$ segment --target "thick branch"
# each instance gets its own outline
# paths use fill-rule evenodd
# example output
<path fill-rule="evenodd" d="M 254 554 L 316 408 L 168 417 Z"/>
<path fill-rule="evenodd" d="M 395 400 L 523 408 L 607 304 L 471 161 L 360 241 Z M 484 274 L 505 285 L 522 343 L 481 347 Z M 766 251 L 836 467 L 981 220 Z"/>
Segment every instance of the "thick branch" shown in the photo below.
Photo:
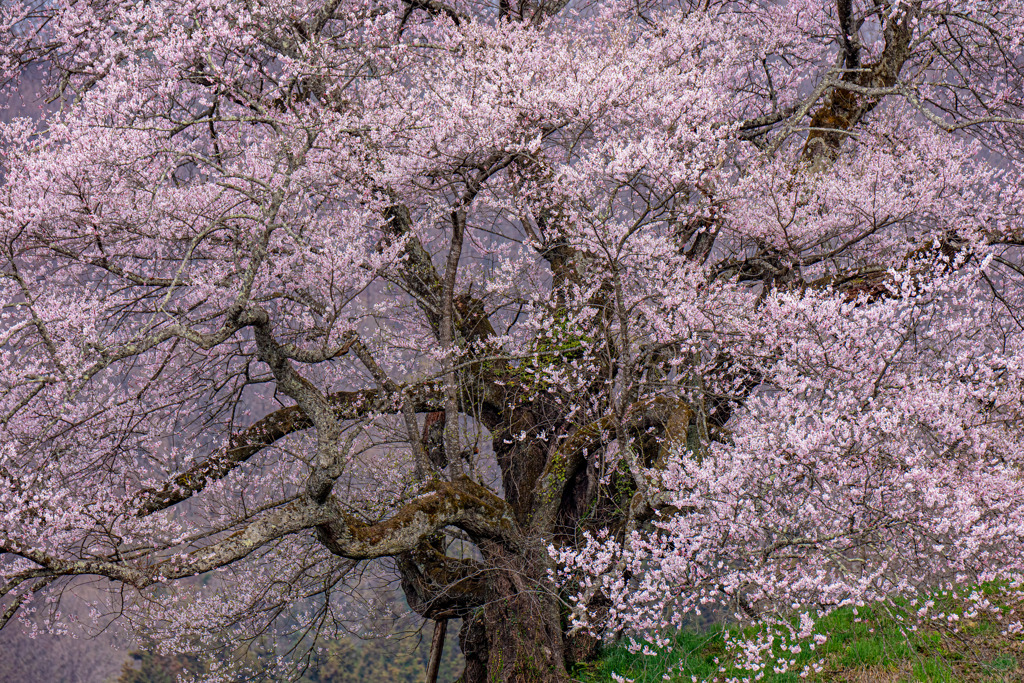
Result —
<path fill-rule="evenodd" d="M 313 423 L 298 406 L 290 406 L 273 412 L 243 431 L 231 436 L 227 447 L 175 477 L 158 488 L 147 488 L 139 493 L 139 515 L 144 516 L 167 508 L 188 498 L 204 489 L 209 484 L 224 477 L 262 450 L 289 435 L 312 427 Z M 414 413 L 438 410 L 441 401 L 439 393 L 433 385 L 420 385 L 412 387 L 399 386 L 396 393 L 383 389 L 331 393 L 326 397 L 338 420 L 352 420 L 368 415 L 399 412 L 401 405 L 408 405 Z"/>
<path fill-rule="evenodd" d="M 412 232 L 412 220 L 408 208 L 397 202 L 385 211 L 385 243 L 390 243 L 401 239 L 405 241 L 402 261 L 396 273 L 401 285 L 414 299 L 426 318 L 436 338 L 440 340 L 444 305 L 442 280 L 434 265 L 431 256 Z M 465 340 L 485 338 L 494 334 L 494 329 L 484 313 L 483 303 L 471 296 L 456 296 L 454 300 L 453 322 L 457 334 Z"/>
<path fill-rule="evenodd" d="M 561 505 L 566 486 L 588 462 L 588 457 L 603 448 L 615 433 L 619 419 L 614 415 L 607 415 L 576 429 L 550 456 L 536 487 L 534 522 L 539 528 L 551 528 Z M 655 430 L 663 442 L 662 447 L 651 465 L 663 469 L 668 463 L 667 453 L 675 444 L 686 441 L 687 426 L 695 413 L 692 407 L 684 401 L 666 396 L 659 396 L 636 403 L 627 413 L 620 426 L 629 436 L 628 441 Z"/>
<path fill-rule="evenodd" d="M 408 207 L 397 203 L 388 207 L 385 212 L 386 241 L 404 240 L 403 257 L 398 272 L 401 282 L 408 293 L 413 296 L 417 304 L 424 314 L 434 333 L 435 337 L 439 337 L 442 313 L 441 292 L 441 280 L 434 266 L 430 255 L 416 236 L 412 232 L 412 220 Z"/>
<path fill-rule="evenodd" d="M 258 357 L 270 367 L 280 389 L 297 403 L 299 407 L 312 422 L 316 430 L 316 448 L 306 486 L 306 491 L 309 498 L 317 503 L 325 502 L 337 478 L 341 475 L 344 456 L 340 441 L 341 433 L 341 424 L 324 394 L 296 370 L 288 356 L 274 337 L 268 313 L 259 309 L 259 317 L 253 325 Z"/>
<path fill-rule="evenodd" d="M 365 524 L 343 513 L 332 499 L 320 506 L 304 495 L 251 522 L 242 529 L 218 541 L 184 556 L 179 555 L 148 566 L 111 559 L 64 559 L 8 539 L 0 539 L 0 553 L 8 553 L 30 560 L 46 570 L 48 576 L 97 575 L 142 589 L 164 581 L 199 575 L 241 560 L 256 550 L 282 537 L 314 527 L 324 544 L 337 555 L 358 560 L 397 555 L 414 550 L 425 540 L 447 526 L 456 526 L 479 538 L 493 539 L 513 549 L 521 545 L 510 511 L 505 502 L 487 489 L 464 477 L 456 482 L 432 482 L 424 493 L 403 506 L 392 518 L 376 524 Z"/>
<path fill-rule="evenodd" d="M 364 525 L 347 516 L 318 526 L 317 531 L 321 541 L 333 554 L 352 559 L 369 559 L 396 555 L 413 550 L 426 538 L 447 526 L 453 526 L 463 529 L 475 537 L 493 539 L 513 548 L 521 544 L 512 513 L 507 503 L 489 490 L 464 477 L 452 482 L 431 482 L 424 493 L 403 507 L 390 519 L 374 525 Z"/>
<path fill-rule="evenodd" d="M 910 55 L 910 43 L 913 32 L 913 20 L 920 6 L 920 2 L 909 3 L 899 12 L 887 18 L 883 29 L 885 47 L 876 63 L 860 66 L 849 0 L 838 0 L 840 26 L 846 70 L 840 81 L 867 88 L 891 88 L 896 84 L 901 70 Z M 801 156 L 805 162 L 820 163 L 833 160 L 847 133 L 881 102 L 881 97 L 858 96 L 848 89 L 833 88 L 822 107 L 812 116 L 809 133 Z"/>
<path fill-rule="evenodd" d="M 16 596 L 3 612 L 0 615 L 0 629 L 2 629 L 18 611 L 33 595 L 53 582 L 57 578 L 53 576 L 44 576 L 35 581 L 26 592 Z"/>
<path fill-rule="evenodd" d="M 451 214 L 453 232 L 441 290 L 442 314 L 439 340 L 443 354 L 445 405 L 444 450 L 449 465 L 456 474 L 461 474 L 461 463 L 457 455 L 459 449 L 458 436 L 458 389 L 454 367 L 455 339 L 454 316 L 454 292 L 466 225 L 466 210 L 460 207 Z"/>

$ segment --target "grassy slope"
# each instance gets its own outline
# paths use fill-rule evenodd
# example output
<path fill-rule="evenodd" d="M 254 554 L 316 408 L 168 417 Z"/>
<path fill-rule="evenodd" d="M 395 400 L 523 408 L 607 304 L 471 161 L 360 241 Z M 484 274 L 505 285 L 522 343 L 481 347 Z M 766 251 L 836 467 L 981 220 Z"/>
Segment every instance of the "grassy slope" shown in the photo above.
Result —
<path fill-rule="evenodd" d="M 722 635 L 727 633 L 731 640 L 753 632 L 719 628 L 705 633 L 682 632 L 675 636 L 672 651 L 651 656 L 633 655 L 624 647 L 611 648 L 600 661 L 576 672 L 578 679 L 591 683 L 614 681 L 613 672 L 637 683 L 759 680 L 765 683 L 796 683 L 800 681 L 859 683 L 892 683 L 910 681 L 989 683 L 1024 681 L 1024 631 L 1014 631 L 1024 620 L 1024 590 L 988 585 L 973 591 L 937 593 L 925 614 L 918 615 L 922 603 L 883 605 L 839 610 L 822 621 L 815 630 L 829 639 L 812 651 L 804 642 L 799 654 L 785 654 L 797 664 L 787 673 L 774 673 L 769 665 L 761 678 L 732 667 L 733 657 Z M 805 679 L 798 673 L 808 667 Z"/>

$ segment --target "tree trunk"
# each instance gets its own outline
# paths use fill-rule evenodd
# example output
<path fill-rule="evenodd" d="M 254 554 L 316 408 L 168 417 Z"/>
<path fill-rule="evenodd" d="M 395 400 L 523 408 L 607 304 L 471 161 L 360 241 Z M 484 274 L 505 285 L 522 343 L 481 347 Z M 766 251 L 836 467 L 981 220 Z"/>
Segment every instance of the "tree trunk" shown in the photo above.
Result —
<path fill-rule="evenodd" d="M 460 635 L 460 646 L 466 658 L 466 669 L 460 680 L 464 683 L 560 683 L 568 680 L 560 612 L 554 584 L 546 577 L 552 561 L 541 543 L 519 555 L 494 541 L 483 541 L 478 545 L 483 556 L 480 561 L 451 559 L 443 554 L 443 546 L 427 544 L 398 558 L 403 588 L 411 608 L 425 618 L 435 620 L 460 617 L 464 619 Z"/>
<path fill-rule="evenodd" d="M 548 562 L 544 549 L 530 550 L 523 556 L 510 554 L 506 549 L 485 548 L 491 568 L 487 582 L 488 601 L 476 614 L 468 618 L 461 639 L 467 659 L 465 683 L 560 683 L 570 680 L 566 670 L 564 644 L 560 615 L 554 587 L 546 577 Z"/>

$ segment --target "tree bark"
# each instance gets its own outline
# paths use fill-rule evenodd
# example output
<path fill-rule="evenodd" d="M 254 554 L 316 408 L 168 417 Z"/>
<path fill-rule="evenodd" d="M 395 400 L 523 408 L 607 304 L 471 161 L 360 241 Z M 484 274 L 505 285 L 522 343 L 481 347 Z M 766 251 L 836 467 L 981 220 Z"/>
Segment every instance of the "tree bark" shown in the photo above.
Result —
<path fill-rule="evenodd" d="M 475 671 L 485 670 L 485 678 L 466 678 L 466 683 L 560 683 L 569 680 L 565 664 L 564 640 L 555 588 L 545 575 L 550 562 L 543 547 L 532 547 L 521 555 L 513 554 L 501 548 L 484 548 L 489 563 L 493 568 L 489 573 L 487 584 L 489 599 L 476 616 L 483 633 L 477 644 L 478 658 L 483 666 L 477 666 Z"/>
<path fill-rule="evenodd" d="M 496 542 L 483 542 L 479 545 L 484 556 L 482 562 L 446 558 L 439 547 L 426 547 L 402 556 L 399 562 L 403 588 L 412 608 L 424 617 L 439 620 L 460 616 L 465 619 L 460 634 L 460 646 L 466 658 L 466 668 L 460 680 L 464 683 L 560 683 L 569 680 L 566 668 L 564 640 L 556 588 L 546 575 L 551 562 L 542 543 L 533 543 L 520 554 Z"/>

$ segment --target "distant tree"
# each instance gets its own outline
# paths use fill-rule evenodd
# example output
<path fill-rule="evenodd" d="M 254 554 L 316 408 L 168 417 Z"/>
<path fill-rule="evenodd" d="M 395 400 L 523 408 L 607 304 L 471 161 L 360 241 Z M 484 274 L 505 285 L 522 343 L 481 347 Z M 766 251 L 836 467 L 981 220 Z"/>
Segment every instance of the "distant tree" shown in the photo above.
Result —
<path fill-rule="evenodd" d="M 429 639 L 424 639 L 402 638 L 360 640 L 353 638 L 336 639 L 327 644 L 316 665 L 301 679 L 300 683 L 361 683 L 365 681 L 392 681 L 404 683 L 418 683 L 423 680 L 429 649 Z M 444 682 L 456 681 L 462 670 L 458 649 L 453 647 L 446 650 L 442 660 L 438 680 Z"/>
<path fill-rule="evenodd" d="M 322 644 L 313 664 L 297 683 L 362 683 L 368 681 L 385 681 L 397 683 L 421 683 L 427 664 L 430 643 L 407 634 L 401 637 L 360 639 L 352 636 L 344 637 Z M 115 683 L 175 683 L 181 676 L 201 674 L 209 671 L 212 658 L 208 653 L 186 654 L 160 652 L 158 647 L 152 644 L 132 651 Z M 457 648 L 449 648 L 442 659 L 439 681 L 453 681 L 460 675 L 462 663 Z M 258 657 L 250 657 L 249 675 L 259 675 L 264 673 Z M 248 674 L 242 674 L 235 680 L 245 680 Z"/>
<path fill-rule="evenodd" d="M 0 607 L 0 623 L 73 593 L 77 576 L 110 579 L 110 610 L 137 627 L 158 630 L 171 650 L 280 637 L 285 668 L 357 616 L 343 599 L 374 559 L 391 558 L 412 609 L 426 619 L 461 618 L 466 681 L 566 681 L 570 663 L 590 658 L 601 633 L 656 631 L 723 600 L 753 618 L 805 610 L 801 634 L 813 633 L 812 611 L 948 582 L 1012 575 L 1024 569 L 1022 459 L 1022 126 L 1024 3 L 938 0 L 508 1 L 440 0 L 6 0 L 0 11 L 0 77 L 13 89 L 27 68 L 42 76 L 55 113 L 0 126 Z"/>
<path fill-rule="evenodd" d="M 104 683 L 116 677 L 126 657 L 122 642 L 108 633 L 88 638 L 74 638 L 66 634 L 58 635 L 38 631 L 46 628 L 39 623 L 34 630 L 31 625 L 23 630 L 16 628 L 6 628 L 0 635 L 0 683 L 33 683 L 37 681 L 51 683 Z"/>
<path fill-rule="evenodd" d="M 161 654 L 151 649 L 145 649 L 131 652 L 131 661 L 125 663 L 121 674 L 115 683 L 176 683 L 181 675 L 188 672 L 203 671 L 199 657 L 186 655 L 172 655 Z"/>

